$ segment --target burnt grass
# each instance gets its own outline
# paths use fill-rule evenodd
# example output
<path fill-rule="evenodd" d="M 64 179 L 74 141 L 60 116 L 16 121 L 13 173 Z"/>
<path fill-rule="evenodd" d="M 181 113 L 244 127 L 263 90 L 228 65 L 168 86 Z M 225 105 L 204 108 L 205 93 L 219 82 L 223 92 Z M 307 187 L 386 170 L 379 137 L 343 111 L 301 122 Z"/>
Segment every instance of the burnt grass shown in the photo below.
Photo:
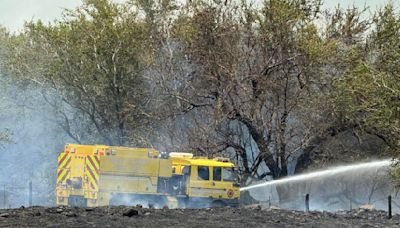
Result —
<path fill-rule="evenodd" d="M 392 219 L 387 219 L 387 212 L 374 210 L 359 209 L 348 211 L 340 211 L 335 213 L 325 212 L 306 212 L 275 209 L 264 209 L 258 206 L 250 208 L 218 208 L 196 209 L 150 209 L 138 207 L 131 207 L 120 206 L 116 207 L 82 208 L 60 207 L 49 208 L 43 207 L 37 207 L 0 210 L 0 227 L 244 227 L 248 228 L 263 227 L 321 227 L 325 228 L 332 227 L 400 227 L 400 215 L 393 215 Z"/>

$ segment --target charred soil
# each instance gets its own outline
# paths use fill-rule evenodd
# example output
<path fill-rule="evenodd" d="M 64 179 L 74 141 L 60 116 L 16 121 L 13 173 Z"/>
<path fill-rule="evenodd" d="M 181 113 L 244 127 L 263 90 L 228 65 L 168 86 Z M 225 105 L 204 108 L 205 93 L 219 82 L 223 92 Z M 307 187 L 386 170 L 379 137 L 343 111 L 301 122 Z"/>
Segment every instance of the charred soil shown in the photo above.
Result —
<path fill-rule="evenodd" d="M 130 207 L 120 206 L 118 207 L 82 208 L 59 207 L 55 208 L 36 207 L 0 210 L 0 227 L 325 227 L 400 227 L 400 215 L 394 215 L 392 219 L 387 219 L 387 213 L 383 211 L 369 210 L 361 209 L 349 211 L 342 211 L 334 213 L 324 212 L 311 212 L 307 213 L 303 212 L 274 209 L 264 209 L 260 207 L 246 208 L 223 208 L 201 209 L 149 209 L 138 207 Z"/>

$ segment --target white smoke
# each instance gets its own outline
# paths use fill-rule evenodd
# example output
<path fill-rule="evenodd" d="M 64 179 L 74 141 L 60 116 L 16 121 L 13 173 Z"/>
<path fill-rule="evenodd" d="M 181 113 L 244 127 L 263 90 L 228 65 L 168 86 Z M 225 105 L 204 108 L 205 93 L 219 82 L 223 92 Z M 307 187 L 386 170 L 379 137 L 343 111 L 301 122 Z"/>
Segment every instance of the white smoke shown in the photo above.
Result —
<path fill-rule="evenodd" d="M 54 190 L 56 174 L 57 158 L 58 153 L 63 149 L 65 142 L 71 141 L 56 123 L 55 113 L 52 110 L 42 99 L 40 91 L 32 88 L 23 89 L 7 84 L 3 77 L 1 77 L 0 102 L 2 108 L 0 114 L 0 130 L 4 129 L 8 129 L 11 134 L 12 142 L 4 144 L 0 149 L 0 194 L 0 207 L 14 207 L 27 206 L 29 202 L 29 182 L 32 182 L 33 190 L 33 205 L 54 205 Z M 4 195 L 4 187 L 6 191 Z"/>

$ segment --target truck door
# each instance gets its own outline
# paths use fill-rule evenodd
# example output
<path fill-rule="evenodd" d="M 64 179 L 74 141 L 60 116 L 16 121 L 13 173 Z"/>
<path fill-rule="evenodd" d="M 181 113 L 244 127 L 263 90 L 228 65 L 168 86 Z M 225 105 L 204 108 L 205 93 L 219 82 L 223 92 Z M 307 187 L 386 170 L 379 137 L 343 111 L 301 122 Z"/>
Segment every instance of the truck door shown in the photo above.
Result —
<path fill-rule="evenodd" d="M 210 167 L 208 166 L 192 166 L 192 171 L 190 177 L 189 189 L 188 193 L 190 197 L 209 197 L 210 195 Z"/>
<path fill-rule="evenodd" d="M 234 196 L 234 188 L 233 183 L 234 179 L 232 178 L 231 177 L 231 173 L 229 173 L 229 168 L 215 166 L 213 167 L 212 168 L 212 176 L 211 187 L 210 187 L 212 190 L 211 197 L 217 199 L 232 199 Z"/>
<path fill-rule="evenodd" d="M 181 189 L 180 194 L 188 194 L 188 188 L 190 180 L 191 168 L 190 166 L 184 166 L 182 170 L 183 178 L 182 177 Z"/>

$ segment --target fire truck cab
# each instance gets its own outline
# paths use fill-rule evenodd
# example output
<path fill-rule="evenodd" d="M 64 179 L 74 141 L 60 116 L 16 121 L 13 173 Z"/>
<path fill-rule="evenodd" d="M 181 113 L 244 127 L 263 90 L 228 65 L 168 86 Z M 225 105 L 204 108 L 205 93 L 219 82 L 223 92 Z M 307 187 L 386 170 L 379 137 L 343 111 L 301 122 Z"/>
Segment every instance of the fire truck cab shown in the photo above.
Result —
<path fill-rule="evenodd" d="M 234 173 L 234 166 L 228 159 L 222 158 L 209 159 L 205 158 L 195 158 L 192 154 L 186 153 L 170 153 L 173 169 L 173 178 L 177 180 L 170 186 L 175 186 L 176 190 L 186 196 L 185 204 L 191 207 L 226 206 L 224 205 L 237 206 L 240 194 L 239 185 Z"/>

